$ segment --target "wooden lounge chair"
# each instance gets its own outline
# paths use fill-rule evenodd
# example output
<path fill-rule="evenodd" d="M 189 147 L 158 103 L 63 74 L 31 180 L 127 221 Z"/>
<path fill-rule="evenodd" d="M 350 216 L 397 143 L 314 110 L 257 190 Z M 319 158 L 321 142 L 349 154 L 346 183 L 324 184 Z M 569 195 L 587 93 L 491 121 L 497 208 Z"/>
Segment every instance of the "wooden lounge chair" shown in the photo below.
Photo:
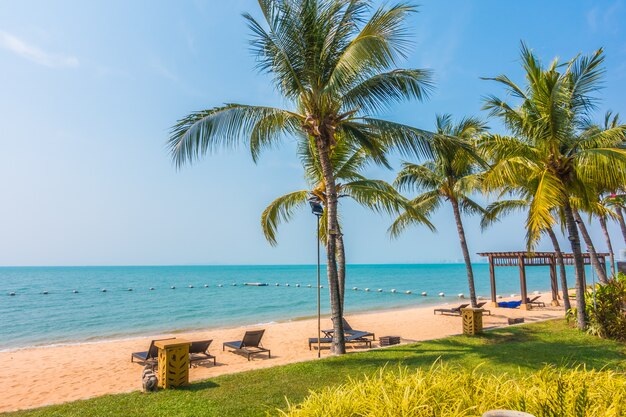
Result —
<path fill-rule="evenodd" d="M 375 334 L 372 332 L 365 331 L 353 329 L 351 325 L 347 321 L 344 317 L 342 320 L 343 323 L 344 333 L 346 335 L 346 339 L 350 334 L 355 333 L 363 333 L 362 338 L 367 338 L 371 337 L 370 341 L 375 341 Z M 331 337 L 334 332 L 334 329 L 330 329 L 321 331 L 326 335 L 327 338 Z"/>
<path fill-rule="evenodd" d="M 483 309 L 483 311 L 489 315 L 491 315 L 491 311 L 483 308 L 487 303 L 486 302 L 482 302 L 477 304 L 477 308 L 479 308 Z"/>
<path fill-rule="evenodd" d="M 373 335 L 369 332 L 347 331 L 345 337 L 345 342 L 348 344 L 364 343 L 366 347 L 371 348 L 373 340 L 367 337 Z M 325 337 L 319 339 L 320 344 L 332 344 L 332 337 Z M 309 338 L 309 350 L 311 350 L 312 346 L 318 344 L 318 338 Z"/>
<path fill-rule="evenodd" d="M 434 315 L 438 312 L 443 315 L 460 315 L 461 313 L 461 309 L 465 308 L 469 306 L 469 303 L 465 304 L 462 304 L 457 307 L 451 308 L 440 308 L 434 309 Z"/>
<path fill-rule="evenodd" d="M 540 301 L 536 301 L 542 297 L 539 295 L 532 298 L 533 299 L 527 298 L 527 304 L 532 304 L 530 305 L 540 307 L 544 307 L 546 306 L 544 302 Z"/>
<path fill-rule="evenodd" d="M 309 338 L 308 345 L 309 343 L 309 350 L 313 349 L 312 348 L 312 345 L 317 345 L 318 343 L 318 338 L 316 337 L 312 338 Z M 332 343 L 332 338 L 326 337 L 324 337 L 319 339 L 319 343 L 322 344 L 328 344 Z"/>
<path fill-rule="evenodd" d="M 373 333 L 364 331 L 348 330 L 345 335 L 345 340 L 349 343 L 365 343 L 367 347 L 371 348 L 372 343 L 375 339 Z"/>
<path fill-rule="evenodd" d="M 223 351 L 227 347 L 231 348 L 235 352 L 246 355 L 249 362 L 251 355 L 268 352 L 268 358 L 271 358 L 270 350 L 263 347 L 262 348 L 261 341 L 265 330 L 256 330 L 254 331 L 246 331 L 244 335 L 243 340 L 223 343 Z"/>
<path fill-rule="evenodd" d="M 134 362 L 134 359 L 138 359 L 138 363 L 146 365 L 150 365 L 155 366 L 158 360 L 158 348 L 153 344 L 157 341 L 162 340 L 172 340 L 176 338 L 166 338 L 164 339 L 160 339 L 152 340 L 149 347 L 148 351 L 139 352 L 135 352 L 131 354 L 131 362 Z"/>
<path fill-rule="evenodd" d="M 215 367 L 216 363 L 216 357 L 208 353 L 208 349 L 212 342 L 212 340 L 206 340 L 204 341 L 196 341 L 191 343 L 189 350 L 189 356 L 190 366 L 199 364 L 206 361 L 212 360 Z"/>
<path fill-rule="evenodd" d="M 359 333 L 363 333 L 362 338 L 366 338 L 371 336 L 371 341 L 375 341 L 375 334 L 372 332 L 365 331 L 353 329 L 351 325 L 349 324 L 345 318 L 342 319 L 344 330 L 347 333 L 354 332 Z"/>

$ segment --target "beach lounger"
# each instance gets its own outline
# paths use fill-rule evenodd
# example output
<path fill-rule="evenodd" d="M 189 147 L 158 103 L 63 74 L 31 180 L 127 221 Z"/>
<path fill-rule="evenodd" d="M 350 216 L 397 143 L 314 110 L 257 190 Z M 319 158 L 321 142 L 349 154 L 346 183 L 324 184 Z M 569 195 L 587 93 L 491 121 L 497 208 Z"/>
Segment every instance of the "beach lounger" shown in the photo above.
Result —
<path fill-rule="evenodd" d="M 540 301 L 536 301 L 542 296 L 538 295 L 531 299 L 529 298 L 527 298 L 527 304 L 532 304 L 530 305 L 540 307 L 544 307 L 546 306 L 544 302 Z"/>
<path fill-rule="evenodd" d="M 319 339 L 319 343 L 322 344 L 331 344 L 332 342 L 332 338 L 326 337 L 324 337 Z M 317 345 L 318 343 L 318 338 L 314 337 L 315 338 L 309 338 L 309 350 L 313 349 L 312 348 L 312 345 Z"/>
<path fill-rule="evenodd" d="M 158 348 L 153 344 L 157 341 L 162 340 L 172 340 L 176 338 L 166 338 L 164 339 L 160 339 L 152 340 L 149 347 L 148 351 L 139 352 L 135 352 L 131 354 L 131 362 L 134 362 L 134 359 L 138 359 L 138 363 L 147 364 L 154 366 L 157 362 L 158 356 Z"/>
<path fill-rule="evenodd" d="M 489 315 L 491 315 L 491 311 L 483 308 L 487 303 L 486 302 L 482 302 L 477 304 L 477 308 L 479 308 L 483 309 L 483 311 Z"/>
<path fill-rule="evenodd" d="M 351 325 L 347 321 L 344 317 L 342 320 L 344 331 L 346 338 L 352 333 L 356 332 L 359 333 L 363 333 L 362 338 L 367 338 L 371 337 L 370 341 L 375 341 L 375 334 L 372 332 L 365 331 L 353 329 Z M 321 330 L 327 338 L 332 338 L 332 334 L 334 333 L 334 329 L 329 329 L 327 330 Z"/>
<path fill-rule="evenodd" d="M 251 355 L 268 352 L 268 358 L 271 358 L 270 350 L 263 347 L 262 348 L 261 341 L 265 330 L 256 330 L 254 331 L 246 331 L 243 340 L 223 343 L 223 351 L 227 347 L 231 348 L 235 352 L 241 353 L 247 356 L 249 362 Z"/>
<path fill-rule="evenodd" d="M 363 337 L 361 338 L 366 338 L 371 336 L 371 341 L 375 341 L 375 334 L 372 332 L 365 331 L 353 329 L 351 325 L 349 324 L 345 318 L 342 319 L 344 330 L 344 332 L 348 333 L 351 332 L 364 333 Z"/>
<path fill-rule="evenodd" d="M 438 312 L 443 315 L 460 315 L 461 313 L 461 309 L 465 308 L 469 306 L 469 303 L 465 304 L 462 304 L 457 307 L 451 308 L 440 308 L 434 309 L 434 315 Z"/>
<path fill-rule="evenodd" d="M 216 357 L 212 355 L 207 351 L 213 340 L 206 340 L 204 341 L 198 341 L 192 342 L 189 349 L 189 353 L 190 367 L 209 360 L 212 360 L 215 367 L 216 363 Z"/>
<path fill-rule="evenodd" d="M 363 343 L 366 347 L 371 348 L 373 340 L 368 338 L 372 334 L 368 332 L 348 331 L 345 336 L 345 340 L 346 344 L 350 344 Z M 332 338 L 330 337 L 319 338 L 320 344 L 332 344 Z M 318 344 L 318 338 L 309 338 L 309 348 L 311 351 L 312 345 Z"/>

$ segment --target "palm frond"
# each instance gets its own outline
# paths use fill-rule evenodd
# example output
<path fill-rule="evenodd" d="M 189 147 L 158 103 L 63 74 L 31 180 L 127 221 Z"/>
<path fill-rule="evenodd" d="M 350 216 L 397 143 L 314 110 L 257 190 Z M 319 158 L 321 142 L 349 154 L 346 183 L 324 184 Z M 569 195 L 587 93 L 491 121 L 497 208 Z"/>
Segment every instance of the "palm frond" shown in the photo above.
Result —
<path fill-rule="evenodd" d="M 403 197 L 389 184 L 381 180 L 375 180 L 361 179 L 363 180 L 353 181 L 342 185 L 342 192 L 354 200 L 361 205 L 380 213 L 393 214 L 397 214 L 408 205 L 408 201 Z"/>
<path fill-rule="evenodd" d="M 576 177 L 586 184 L 592 184 L 599 189 L 616 189 L 626 184 L 626 149 L 614 148 L 591 148 L 580 151 L 573 158 L 576 171 Z"/>
<path fill-rule="evenodd" d="M 294 132 L 301 119 L 300 115 L 284 110 L 275 108 L 237 104 L 227 104 L 227 105 L 193 113 L 182 119 L 172 128 L 168 144 L 169 152 L 177 166 L 189 163 L 208 152 L 212 152 L 221 147 L 231 148 L 248 142 L 255 157 L 262 148 L 271 146 L 281 139 L 284 135 Z"/>
<path fill-rule="evenodd" d="M 541 232 L 546 229 L 551 228 L 555 221 L 552 215 L 552 211 L 563 204 L 563 197 L 565 194 L 562 183 L 549 170 L 544 170 L 540 178 L 536 188 L 529 208 L 527 220 L 527 239 L 529 250 L 540 238 Z"/>
<path fill-rule="evenodd" d="M 412 127 L 399 123 L 368 117 L 355 118 L 353 123 L 357 123 L 368 128 L 373 134 L 374 139 L 378 141 L 378 146 L 382 147 L 388 151 L 395 150 L 405 156 L 413 156 L 419 158 L 433 158 L 433 150 L 431 144 L 433 134 L 428 131 Z"/>
<path fill-rule="evenodd" d="M 432 191 L 421 194 L 413 200 L 409 202 L 409 206 L 405 207 L 405 211 L 398 215 L 388 229 L 389 237 L 396 238 L 411 226 L 426 226 L 432 232 L 436 232 L 436 227 L 430 221 L 429 216 L 440 204 L 441 196 L 437 193 Z"/>
<path fill-rule="evenodd" d="M 273 201 L 262 213 L 261 220 L 262 229 L 265 237 L 272 246 L 277 245 L 277 240 L 276 236 L 278 225 L 282 222 L 288 222 L 293 216 L 295 211 L 306 204 L 309 192 L 306 190 L 302 190 L 290 193 L 282 196 Z"/>
<path fill-rule="evenodd" d="M 380 111 L 389 109 L 391 105 L 399 101 L 412 99 L 421 100 L 427 99 L 433 88 L 432 72 L 428 70 L 418 69 L 397 69 L 387 72 L 378 74 L 361 82 L 353 87 L 343 95 L 343 105 L 346 110 L 357 109 L 366 113 L 374 113 Z"/>
<path fill-rule="evenodd" d="M 305 91 L 304 81 L 306 68 L 302 53 L 301 36 L 294 36 L 300 29 L 299 24 L 302 20 L 293 18 L 294 13 L 288 2 L 282 2 L 267 0 L 260 0 L 259 3 L 267 25 L 267 29 L 248 13 L 242 14 L 253 36 L 250 42 L 250 47 L 257 60 L 257 67 L 259 71 L 273 74 L 275 83 L 278 89 L 287 97 L 294 98 Z"/>
<path fill-rule="evenodd" d="M 603 65 L 605 59 L 603 49 L 601 48 L 588 56 L 582 56 L 572 61 L 570 74 L 571 84 L 572 108 L 587 111 L 595 109 L 596 99 L 589 94 L 596 92 L 601 87 L 600 83 L 606 71 Z"/>
<path fill-rule="evenodd" d="M 337 58 L 327 83 L 328 87 L 345 91 L 349 90 L 354 83 L 386 70 L 393 66 L 399 57 L 405 57 L 411 44 L 406 25 L 406 16 L 417 11 L 416 7 L 406 3 L 399 3 L 389 7 L 383 6 L 376 10 L 374 14 L 361 30 L 343 50 Z"/>
<path fill-rule="evenodd" d="M 502 216 L 515 212 L 522 211 L 528 209 L 530 204 L 530 201 L 526 199 L 520 199 L 516 200 L 502 200 L 491 203 L 486 208 L 480 223 L 482 231 L 484 230 L 493 224 L 501 220 Z"/>
<path fill-rule="evenodd" d="M 411 163 L 404 163 L 402 169 L 398 174 L 394 184 L 399 190 L 414 190 L 418 191 L 423 190 L 438 190 L 445 179 L 433 169 L 434 165 L 432 163 L 428 163 L 420 165 Z"/>
<path fill-rule="evenodd" d="M 460 199 L 460 210 L 464 213 L 469 215 L 476 214 L 481 216 L 485 214 L 485 209 L 478 203 L 472 199 L 468 197 L 464 197 Z"/>

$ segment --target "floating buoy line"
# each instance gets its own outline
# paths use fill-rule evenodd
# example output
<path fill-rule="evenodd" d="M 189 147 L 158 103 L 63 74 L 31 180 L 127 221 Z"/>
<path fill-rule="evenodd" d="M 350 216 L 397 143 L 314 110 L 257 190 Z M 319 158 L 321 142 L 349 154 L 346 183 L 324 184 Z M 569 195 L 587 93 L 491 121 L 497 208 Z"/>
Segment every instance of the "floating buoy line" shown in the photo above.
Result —
<path fill-rule="evenodd" d="M 317 288 L 317 285 L 296 283 L 294 284 L 277 282 L 272 285 L 264 282 L 247 282 L 241 283 L 233 282 L 229 285 L 232 287 L 274 287 L 313 288 Z M 386 290 L 382 288 L 373 289 L 368 287 L 360 288 L 355 286 L 350 289 L 356 292 L 375 293 L 385 293 L 411 295 L 426 297 L 430 295 L 425 291 L 415 293 L 411 290 L 400 290 L 393 288 Z M 48 290 L 44 290 L 38 293 L 44 295 L 63 293 L 69 291 L 74 294 L 79 294 L 79 289 L 73 289 L 69 290 L 58 290 L 52 291 Z M 214 287 L 217 288 L 223 288 L 224 284 L 219 284 L 212 285 L 206 284 L 197 287 L 202 288 L 206 289 Z M 128 287 L 124 289 L 122 288 L 114 291 L 136 292 L 137 288 Z M 103 293 L 111 292 L 108 289 L 103 287 L 96 291 Z M 455 298 L 462 299 L 466 298 L 465 294 L 459 292 Z M 13 291 L 6 293 L 9 296 L 18 296 L 18 291 Z M 157 287 L 147 287 L 147 291 L 158 291 Z M 442 298 L 446 297 L 445 292 L 440 292 L 436 295 Z M 193 284 L 188 284 L 187 289 L 197 289 Z M 168 289 L 174 290 L 178 287 L 171 285 Z M 498 300 L 502 298 L 502 295 L 497 295 Z M 25 292 L 25 295 L 32 295 L 32 293 Z M 478 299 L 486 299 L 479 295 Z M 320 289 L 325 288 L 321 284 Z M 515 295 L 511 294 L 512 298 Z"/>

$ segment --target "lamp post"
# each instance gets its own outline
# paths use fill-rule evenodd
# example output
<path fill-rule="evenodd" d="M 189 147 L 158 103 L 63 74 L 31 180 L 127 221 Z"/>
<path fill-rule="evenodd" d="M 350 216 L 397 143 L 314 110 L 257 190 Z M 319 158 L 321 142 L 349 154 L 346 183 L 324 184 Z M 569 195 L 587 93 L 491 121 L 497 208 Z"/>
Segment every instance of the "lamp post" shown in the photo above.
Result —
<path fill-rule="evenodd" d="M 320 262 L 320 236 L 319 234 L 321 217 L 324 211 L 321 200 L 316 196 L 312 196 L 308 199 L 313 213 L 317 218 L 317 306 L 318 344 L 317 354 L 319 359 L 321 356 L 321 301 Z"/>

